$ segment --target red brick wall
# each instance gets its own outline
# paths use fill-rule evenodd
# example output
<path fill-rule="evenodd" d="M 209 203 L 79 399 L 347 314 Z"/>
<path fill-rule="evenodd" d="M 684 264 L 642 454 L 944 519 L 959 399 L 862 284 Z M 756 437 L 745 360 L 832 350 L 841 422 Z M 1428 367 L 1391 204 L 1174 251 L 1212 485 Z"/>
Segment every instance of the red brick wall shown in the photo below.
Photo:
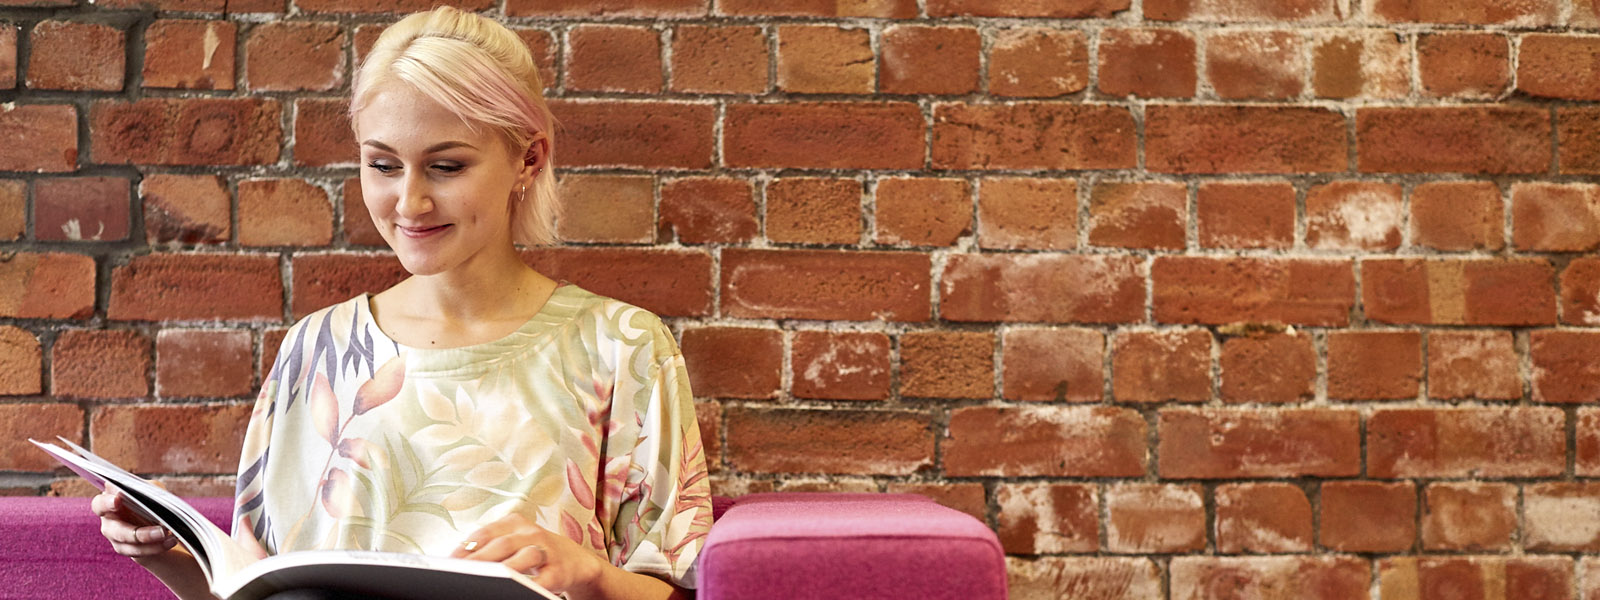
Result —
<path fill-rule="evenodd" d="M 1600 599 L 1600 260 L 1588 255 L 1600 246 L 1600 16 L 1591 0 L 881 0 L 765 2 L 749 0 L 462 1 L 508 20 L 543 61 L 555 112 L 568 218 L 558 226 L 564 246 L 527 253 L 537 268 L 664 314 L 688 356 L 720 494 L 773 490 L 865 490 L 925 493 L 992 524 L 1011 555 L 1015 597 L 1168 598 L 1443 598 L 1447 596 Z M 426 3 L 347 0 L 0 0 L 0 321 L 0 473 L 10 494 L 85 493 L 19 439 L 65 435 L 192 493 L 226 493 L 250 399 L 288 324 L 300 315 L 404 276 L 366 220 L 342 109 L 353 66 L 385 23 Z"/>

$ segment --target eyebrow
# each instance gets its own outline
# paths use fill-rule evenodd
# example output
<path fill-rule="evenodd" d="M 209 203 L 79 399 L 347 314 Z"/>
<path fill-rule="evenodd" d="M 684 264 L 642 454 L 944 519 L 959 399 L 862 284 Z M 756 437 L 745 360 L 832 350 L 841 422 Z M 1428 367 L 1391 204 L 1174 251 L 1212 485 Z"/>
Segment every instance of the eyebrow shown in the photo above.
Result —
<path fill-rule="evenodd" d="M 476 150 L 476 147 L 464 141 L 453 140 L 437 143 L 424 149 L 424 154 L 429 154 L 455 148 L 461 147 Z M 395 149 L 379 141 L 370 139 L 362 142 L 363 146 L 371 146 L 380 150 L 393 153 L 398 153 Z"/>

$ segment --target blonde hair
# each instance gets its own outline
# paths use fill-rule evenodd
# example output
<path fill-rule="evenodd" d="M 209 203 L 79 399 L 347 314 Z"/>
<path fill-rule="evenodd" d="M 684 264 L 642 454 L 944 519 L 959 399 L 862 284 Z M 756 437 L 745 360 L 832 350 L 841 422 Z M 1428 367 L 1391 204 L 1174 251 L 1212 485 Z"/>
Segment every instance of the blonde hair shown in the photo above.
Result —
<path fill-rule="evenodd" d="M 366 106 L 382 83 L 394 80 L 405 82 L 458 116 L 471 127 L 481 123 L 499 131 L 514 153 L 526 152 L 541 133 L 549 143 L 545 167 L 511 207 L 513 241 L 531 246 L 554 242 L 554 223 L 559 211 L 551 159 L 554 148 L 552 129 L 554 121 L 542 93 L 542 83 L 530 52 L 518 36 L 494 20 L 443 5 L 431 11 L 414 13 L 385 29 L 354 76 L 349 114 L 354 129 L 356 113 Z"/>

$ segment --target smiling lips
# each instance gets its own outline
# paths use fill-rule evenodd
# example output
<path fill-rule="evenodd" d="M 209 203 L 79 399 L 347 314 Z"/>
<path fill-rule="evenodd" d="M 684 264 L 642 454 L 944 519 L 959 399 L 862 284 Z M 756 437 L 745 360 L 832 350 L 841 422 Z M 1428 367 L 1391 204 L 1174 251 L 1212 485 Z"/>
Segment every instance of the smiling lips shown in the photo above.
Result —
<path fill-rule="evenodd" d="M 451 226 L 449 223 L 442 225 L 419 227 L 396 226 L 399 231 L 408 238 L 418 239 L 426 238 L 441 233 Z"/>

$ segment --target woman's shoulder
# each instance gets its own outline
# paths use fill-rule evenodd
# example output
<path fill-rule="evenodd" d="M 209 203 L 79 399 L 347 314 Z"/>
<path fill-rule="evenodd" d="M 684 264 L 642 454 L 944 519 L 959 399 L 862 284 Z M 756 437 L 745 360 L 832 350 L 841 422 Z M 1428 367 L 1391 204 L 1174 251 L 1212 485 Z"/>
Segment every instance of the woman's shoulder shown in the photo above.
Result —
<path fill-rule="evenodd" d="M 667 327 L 660 317 L 646 309 L 630 303 L 589 291 L 575 285 L 567 284 L 556 297 L 569 304 L 575 320 L 584 329 L 591 330 L 597 339 L 614 341 L 627 345 L 666 345 L 669 354 L 676 353 L 676 343 Z"/>
<path fill-rule="evenodd" d="M 345 334 L 359 321 L 366 318 L 365 304 L 368 298 L 367 294 L 360 294 L 345 301 L 324 307 L 302 316 L 293 323 L 284 335 L 282 343 L 284 347 L 308 343 L 328 342 L 334 334 Z"/>

